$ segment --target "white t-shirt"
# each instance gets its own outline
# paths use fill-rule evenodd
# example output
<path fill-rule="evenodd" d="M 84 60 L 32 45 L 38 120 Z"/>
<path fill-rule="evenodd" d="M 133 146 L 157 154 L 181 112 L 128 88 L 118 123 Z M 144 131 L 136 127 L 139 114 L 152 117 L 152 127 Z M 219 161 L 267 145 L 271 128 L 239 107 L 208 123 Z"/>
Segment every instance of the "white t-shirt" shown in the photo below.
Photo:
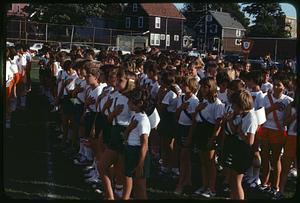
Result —
<path fill-rule="evenodd" d="M 14 75 L 11 68 L 11 62 L 8 60 L 6 60 L 6 87 L 9 87 L 10 83 L 12 80 Z"/>
<path fill-rule="evenodd" d="M 139 75 L 140 81 L 140 86 L 144 85 L 145 84 L 148 77 L 147 74 L 143 73 Z"/>
<path fill-rule="evenodd" d="M 296 127 L 297 120 L 297 116 L 296 119 L 291 123 L 290 124 L 288 128 L 288 135 L 295 136 L 297 136 L 297 125 Z M 296 113 L 297 113 L 295 108 L 293 106 L 291 110 L 291 115 L 294 116 L 292 115 L 296 115 Z"/>
<path fill-rule="evenodd" d="M 233 131 L 230 126 L 229 122 L 227 122 L 226 125 L 225 130 L 225 134 L 228 134 L 226 135 L 231 134 L 232 136 L 233 132 Z M 225 106 L 224 113 L 226 113 L 233 112 L 233 111 L 232 107 L 230 103 L 229 103 Z M 237 115 L 233 121 L 234 126 L 235 125 L 239 125 L 237 124 L 241 123 L 241 116 L 239 115 Z"/>
<path fill-rule="evenodd" d="M 174 112 L 172 113 L 176 112 L 177 102 L 177 97 L 176 93 L 175 93 L 171 90 L 169 90 L 164 97 L 162 101 L 162 105 L 163 104 L 169 105 L 167 107 L 167 111 L 170 112 Z"/>
<path fill-rule="evenodd" d="M 200 80 L 206 77 L 205 75 L 205 71 L 204 68 L 199 69 L 197 70 L 197 74 L 200 79 Z"/>
<path fill-rule="evenodd" d="M 152 83 L 152 87 L 150 92 L 151 96 L 151 98 L 155 99 L 160 87 L 159 83 L 158 82 L 157 80 L 153 85 Z"/>
<path fill-rule="evenodd" d="M 54 64 L 56 67 L 56 71 L 53 76 L 56 76 L 54 77 L 58 78 L 58 74 L 62 69 L 62 67 L 61 67 L 59 62 L 54 62 Z"/>
<path fill-rule="evenodd" d="M 76 72 L 75 70 L 71 75 L 67 75 L 66 80 L 72 80 L 69 84 L 65 86 L 64 91 L 64 95 L 68 95 L 68 92 L 66 91 L 70 91 L 75 89 L 75 81 L 78 77 L 77 73 Z"/>
<path fill-rule="evenodd" d="M 19 56 L 15 55 L 13 60 L 10 59 L 11 65 L 11 69 L 13 73 L 14 74 L 18 73 L 18 68 L 17 63 L 18 57 Z"/>
<path fill-rule="evenodd" d="M 114 90 L 114 87 L 112 86 L 108 86 L 107 88 L 103 89 L 103 92 L 107 92 L 106 91 L 108 92 L 106 96 L 105 96 L 101 99 L 99 104 L 98 109 L 99 112 L 102 111 L 103 108 L 105 103 L 106 103 L 108 99 L 111 95 L 111 94 Z M 103 113 L 108 116 L 108 112 L 107 110 Z"/>
<path fill-rule="evenodd" d="M 264 124 L 264 127 L 272 129 L 278 130 L 278 129 L 273 116 L 273 112 L 270 112 L 267 116 L 267 120 Z M 271 94 L 272 100 L 273 98 L 273 103 L 279 102 L 283 103 L 287 108 L 287 105 L 293 101 L 293 99 L 283 94 L 281 96 L 279 99 L 274 98 L 273 95 L 274 94 Z M 286 108 L 282 109 L 284 110 L 276 110 L 276 112 L 279 122 L 281 129 L 283 130 L 285 126 L 283 125 L 284 117 L 286 113 Z M 269 108 L 271 105 L 268 97 L 267 94 L 264 98 L 264 105 L 265 109 Z"/>
<path fill-rule="evenodd" d="M 265 82 L 267 83 L 263 83 L 261 86 L 261 89 L 263 93 L 268 93 L 266 92 L 272 91 L 273 87 L 273 85 L 269 82 Z"/>
<path fill-rule="evenodd" d="M 26 68 L 27 63 L 26 54 L 21 54 L 23 55 L 19 55 L 19 57 L 17 61 L 18 69 L 19 73 L 23 73 L 23 71 L 25 71 L 24 65 Z"/>
<path fill-rule="evenodd" d="M 218 94 L 218 98 L 220 99 L 222 103 L 227 104 L 228 103 L 227 90 L 227 89 L 226 89 L 222 94 L 219 90 L 217 94 Z"/>
<path fill-rule="evenodd" d="M 58 80 L 57 78 L 58 87 L 57 85 L 58 91 L 58 95 L 60 90 L 61 90 L 63 83 L 66 79 L 68 75 L 66 71 L 62 69 L 58 74 Z M 62 98 L 63 96 L 65 94 L 62 94 Z"/>
<path fill-rule="evenodd" d="M 201 78 L 197 75 L 194 77 L 198 83 L 200 82 Z"/>
<path fill-rule="evenodd" d="M 89 91 L 87 91 L 87 98 L 90 97 L 92 97 L 95 101 L 95 103 L 90 105 L 89 104 L 89 109 L 87 108 L 87 112 L 91 111 L 89 110 L 90 109 L 94 112 L 96 112 L 96 104 L 95 106 L 96 100 L 98 97 L 102 92 L 102 87 L 101 89 L 100 85 L 98 86 L 96 88 L 92 89 Z"/>
<path fill-rule="evenodd" d="M 185 96 L 183 93 L 178 99 L 177 104 L 177 108 L 179 108 L 180 107 L 182 103 L 182 98 L 184 102 L 189 102 L 188 109 L 187 107 L 186 111 L 191 117 L 194 112 L 195 112 L 195 108 L 196 108 L 199 102 L 198 98 L 193 94 L 189 99 L 185 101 Z M 182 110 L 179 118 L 178 123 L 182 125 L 192 125 L 192 121 L 190 117 L 189 119 L 189 116 L 187 116 L 184 110 Z"/>
<path fill-rule="evenodd" d="M 267 95 L 265 94 L 261 91 L 254 92 L 252 91 L 250 92 L 254 102 L 254 109 L 257 110 L 262 107 L 264 106 L 264 97 Z"/>
<path fill-rule="evenodd" d="M 225 105 L 217 98 L 215 102 L 211 103 L 207 101 L 209 100 L 204 99 L 203 102 L 203 103 L 207 103 L 207 106 L 201 111 L 201 115 L 203 116 L 205 120 L 213 124 L 215 124 L 217 119 L 220 118 L 222 118 L 224 113 L 224 109 Z M 200 117 L 199 112 L 198 112 L 195 117 L 197 122 L 203 122 L 203 121 Z"/>
<path fill-rule="evenodd" d="M 83 88 L 83 91 L 78 93 L 77 96 L 79 98 L 76 98 L 75 103 L 78 104 L 84 103 L 85 98 L 86 94 L 86 87 L 87 85 L 86 80 L 85 78 L 81 79 L 78 77 L 77 79 L 76 77 L 75 83 L 76 87 L 77 85 L 81 88 Z"/>
<path fill-rule="evenodd" d="M 114 96 L 113 102 L 110 109 L 110 112 L 113 112 L 116 106 L 121 105 L 123 105 L 123 111 L 117 116 L 113 119 L 113 125 L 119 124 L 117 125 L 127 126 L 129 125 L 132 113 L 129 109 L 128 104 L 128 98 L 120 93 L 119 91 L 116 91 L 116 93 Z"/>
<path fill-rule="evenodd" d="M 141 144 L 140 138 L 143 134 L 147 134 L 145 135 L 149 136 L 151 129 L 149 120 L 146 114 L 144 113 L 134 113 L 133 111 L 133 115 L 132 119 L 134 119 L 138 121 L 136 128 L 135 128 L 129 133 L 128 140 L 128 145 L 133 146 L 140 146 Z"/>
<path fill-rule="evenodd" d="M 258 127 L 258 122 L 254 111 L 253 109 L 248 113 L 247 114 L 247 115 L 243 117 L 242 118 L 242 127 L 241 129 L 245 136 L 247 136 L 247 133 L 255 134 Z"/>

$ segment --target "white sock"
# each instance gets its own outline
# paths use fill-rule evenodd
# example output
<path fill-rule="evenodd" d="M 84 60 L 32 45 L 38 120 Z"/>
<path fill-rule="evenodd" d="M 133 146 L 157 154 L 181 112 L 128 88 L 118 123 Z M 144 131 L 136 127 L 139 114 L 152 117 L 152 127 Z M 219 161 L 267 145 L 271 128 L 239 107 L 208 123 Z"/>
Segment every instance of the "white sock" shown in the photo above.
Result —
<path fill-rule="evenodd" d="M 15 111 L 17 107 L 17 98 L 12 98 L 10 101 L 10 107 L 12 111 Z"/>
<path fill-rule="evenodd" d="M 26 105 L 26 96 L 21 96 L 20 101 L 20 105 L 21 107 L 25 107 Z"/>
<path fill-rule="evenodd" d="M 86 152 L 86 156 L 88 160 L 93 160 L 93 156 L 91 148 L 85 146 Z"/>
<path fill-rule="evenodd" d="M 248 182 L 252 180 L 253 176 L 253 166 L 252 166 L 246 171 L 245 178 L 248 179 Z"/>
<path fill-rule="evenodd" d="M 82 141 L 80 141 L 80 144 L 79 155 L 80 153 L 83 157 L 85 155 L 85 151 L 84 144 L 83 145 Z"/>

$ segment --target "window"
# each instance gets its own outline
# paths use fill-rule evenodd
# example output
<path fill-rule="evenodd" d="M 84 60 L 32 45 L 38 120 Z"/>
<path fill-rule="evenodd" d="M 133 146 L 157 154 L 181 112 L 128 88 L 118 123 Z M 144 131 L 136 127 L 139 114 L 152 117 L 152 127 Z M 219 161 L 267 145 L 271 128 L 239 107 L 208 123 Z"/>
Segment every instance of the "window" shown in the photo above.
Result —
<path fill-rule="evenodd" d="M 166 35 L 166 46 L 170 46 L 170 35 Z"/>
<path fill-rule="evenodd" d="M 174 35 L 174 41 L 179 41 L 179 35 Z"/>
<path fill-rule="evenodd" d="M 143 27 L 143 17 L 138 17 L 138 27 L 141 28 Z"/>
<path fill-rule="evenodd" d="M 155 28 L 159 28 L 158 29 L 160 28 L 161 18 L 159 17 L 155 17 Z"/>
<path fill-rule="evenodd" d="M 161 34 L 160 36 L 160 40 L 165 40 L 165 34 Z"/>
<path fill-rule="evenodd" d="M 212 20 L 212 16 L 211 15 L 207 15 L 206 17 L 206 21 L 209 22 L 213 21 Z"/>
<path fill-rule="evenodd" d="M 241 39 L 236 39 L 235 41 L 235 45 L 240 46 L 241 44 Z"/>
<path fill-rule="evenodd" d="M 133 3 L 133 12 L 137 12 L 137 4 L 135 3 Z"/>
<path fill-rule="evenodd" d="M 236 37 L 240 37 L 241 35 L 241 30 L 237 29 L 236 32 Z"/>
<path fill-rule="evenodd" d="M 210 34 L 211 33 L 217 33 L 217 25 L 215 24 L 211 24 L 209 27 Z"/>
<path fill-rule="evenodd" d="M 126 17 L 126 28 L 130 28 L 131 20 L 131 18 L 130 17 Z"/>
<path fill-rule="evenodd" d="M 154 45 L 159 46 L 160 44 L 160 34 L 151 33 L 150 36 L 150 45 Z"/>

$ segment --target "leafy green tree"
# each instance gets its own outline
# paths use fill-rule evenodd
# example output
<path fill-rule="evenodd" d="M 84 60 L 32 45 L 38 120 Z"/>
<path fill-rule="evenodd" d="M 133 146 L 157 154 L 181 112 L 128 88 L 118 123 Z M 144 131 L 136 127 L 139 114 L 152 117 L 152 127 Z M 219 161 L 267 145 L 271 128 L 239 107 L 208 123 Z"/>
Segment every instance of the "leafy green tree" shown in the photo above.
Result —
<path fill-rule="evenodd" d="M 262 37 L 287 37 L 290 35 L 289 31 L 285 30 L 286 25 L 285 24 L 285 15 L 280 6 L 279 3 L 250 3 L 252 4 L 247 4 L 243 9 L 243 11 L 247 12 L 249 15 L 255 18 L 255 19 L 253 23 L 255 24 L 251 26 L 247 35 L 249 36 Z"/>

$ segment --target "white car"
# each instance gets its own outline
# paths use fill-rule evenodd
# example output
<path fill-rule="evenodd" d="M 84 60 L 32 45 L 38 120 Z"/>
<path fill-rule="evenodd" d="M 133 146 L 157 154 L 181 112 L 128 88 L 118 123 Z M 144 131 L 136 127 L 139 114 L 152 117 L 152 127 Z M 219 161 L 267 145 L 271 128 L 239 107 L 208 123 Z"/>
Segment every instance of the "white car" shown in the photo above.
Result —
<path fill-rule="evenodd" d="M 34 43 L 36 44 L 32 44 L 34 45 L 30 47 L 30 51 L 32 56 L 35 56 L 39 51 L 40 50 L 43 48 L 43 43 Z"/>
<path fill-rule="evenodd" d="M 6 42 L 6 47 L 14 47 L 15 46 L 14 43 L 7 41 Z"/>
<path fill-rule="evenodd" d="M 106 50 L 111 51 L 115 51 L 116 52 L 121 51 L 122 53 L 122 55 L 131 54 L 131 52 L 130 51 L 122 50 L 121 48 L 117 47 L 108 47 L 108 49 Z"/>

